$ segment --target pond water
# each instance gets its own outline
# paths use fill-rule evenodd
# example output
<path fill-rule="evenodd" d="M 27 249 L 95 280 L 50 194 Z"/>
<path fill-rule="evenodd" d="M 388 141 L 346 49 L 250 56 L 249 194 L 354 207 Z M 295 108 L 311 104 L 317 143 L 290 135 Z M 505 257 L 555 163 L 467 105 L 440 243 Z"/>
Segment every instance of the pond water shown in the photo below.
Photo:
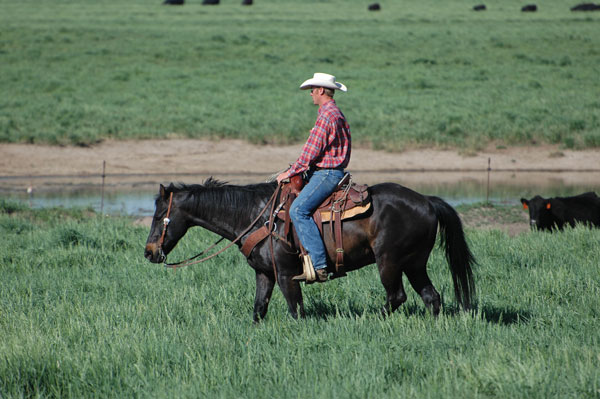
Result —
<path fill-rule="evenodd" d="M 399 183 L 423 194 L 439 196 L 452 205 L 466 204 L 489 201 L 494 204 L 518 205 L 521 197 L 530 198 L 537 194 L 545 197 L 574 195 L 589 191 L 593 191 L 600 194 L 600 172 L 561 173 L 505 173 L 497 172 L 488 174 L 484 172 L 468 173 L 421 172 L 383 173 L 359 173 L 353 174 L 354 182 L 372 184 L 385 181 Z M 51 207 L 74 207 L 91 208 L 99 212 L 143 217 L 152 215 L 154 211 L 154 198 L 158 190 L 159 183 L 167 184 L 171 182 L 202 183 L 207 176 L 145 176 L 134 179 L 123 179 L 115 176 L 108 178 L 103 188 L 98 179 L 71 181 L 30 181 L 25 185 L 5 184 L 0 187 L 0 197 L 22 201 L 34 208 Z M 247 184 L 262 181 L 257 175 L 240 175 L 214 176 L 220 180 L 238 184 Z"/>

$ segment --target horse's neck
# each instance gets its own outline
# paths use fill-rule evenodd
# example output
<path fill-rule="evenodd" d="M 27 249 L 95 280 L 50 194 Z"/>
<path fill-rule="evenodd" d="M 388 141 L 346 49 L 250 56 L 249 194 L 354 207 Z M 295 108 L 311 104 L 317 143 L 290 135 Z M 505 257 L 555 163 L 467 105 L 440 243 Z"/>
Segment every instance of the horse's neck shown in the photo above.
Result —
<path fill-rule="evenodd" d="M 235 208 L 227 204 L 225 200 L 220 202 L 204 201 L 201 200 L 196 203 L 202 204 L 201 209 L 192 209 L 193 207 L 186 209 L 189 225 L 199 226 L 219 235 L 231 241 L 251 225 L 262 209 L 262 206 L 243 209 Z M 266 198 L 262 201 L 257 201 L 258 197 L 249 197 L 247 203 L 254 203 L 258 202 L 264 205 L 269 200 Z"/>

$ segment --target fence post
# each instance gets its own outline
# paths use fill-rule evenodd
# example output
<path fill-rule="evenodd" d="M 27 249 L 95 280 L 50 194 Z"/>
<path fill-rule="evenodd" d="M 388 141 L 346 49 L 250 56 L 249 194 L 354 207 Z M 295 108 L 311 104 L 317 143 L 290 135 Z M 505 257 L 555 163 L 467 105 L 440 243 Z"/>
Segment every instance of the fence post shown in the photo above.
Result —
<path fill-rule="evenodd" d="M 30 208 L 32 207 L 32 203 L 33 195 L 34 191 L 33 180 L 30 180 L 30 184 L 27 188 L 26 191 L 28 195 L 28 203 Z"/>
<path fill-rule="evenodd" d="M 486 204 L 489 205 L 489 200 L 490 182 L 491 162 L 491 158 L 488 158 L 487 177 L 487 187 L 486 200 Z"/>
<path fill-rule="evenodd" d="M 104 197 L 105 179 L 105 170 L 106 162 L 104 159 L 103 164 L 102 177 L 101 196 L 101 207 L 100 212 L 102 216 L 103 214 L 103 207 Z"/>

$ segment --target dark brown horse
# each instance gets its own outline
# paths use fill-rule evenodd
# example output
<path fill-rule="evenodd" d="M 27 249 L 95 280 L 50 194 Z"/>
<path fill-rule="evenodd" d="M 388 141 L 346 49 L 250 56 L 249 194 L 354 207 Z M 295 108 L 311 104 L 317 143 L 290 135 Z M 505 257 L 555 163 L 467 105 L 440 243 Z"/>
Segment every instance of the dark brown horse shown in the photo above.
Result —
<path fill-rule="evenodd" d="M 440 297 L 428 276 L 426 267 L 439 228 L 453 280 L 456 299 L 466 309 L 470 309 L 475 293 L 472 266 L 475 262 L 465 240 L 461 222 L 455 210 L 440 198 L 422 195 L 398 184 L 384 183 L 369 187 L 372 203 L 370 211 L 364 216 L 343 222 L 344 264 L 348 272 L 373 263 L 377 264 L 381 281 L 388 297 L 383 312 L 391 313 L 407 300 L 402 281 L 403 272 L 429 309 L 437 315 L 440 309 Z M 210 178 L 202 185 L 171 185 L 166 188 L 161 185 L 155 204 L 156 208 L 144 256 L 153 263 L 161 263 L 191 226 L 201 226 L 232 242 L 258 218 L 258 222 L 236 244 L 240 247 L 248 235 L 269 221 L 269 210 L 259 217 L 277 188 L 276 183 L 268 183 L 238 186 L 222 183 Z M 295 318 L 305 315 L 300 284 L 291 278 L 303 270 L 296 249 L 284 240 L 273 240 L 273 258 L 268 238 L 257 245 L 247 259 L 256 274 L 256 294 L 254 306 L 254 320 L 259 322 L 266 314 L 276 280 L 282 291 L 291 314 Z M 332 268 L 336 250 L 329 228 L 324 228 L 324 239 L 328 252 L 328 262 Z M 166 233 L 161 241 L 170 199 L 172 203 Z M 278 220 L 276 232 L 283 236 L 284 223 Z M 272 258 L 276 262 L 277 278 L 273 269 Z"/>

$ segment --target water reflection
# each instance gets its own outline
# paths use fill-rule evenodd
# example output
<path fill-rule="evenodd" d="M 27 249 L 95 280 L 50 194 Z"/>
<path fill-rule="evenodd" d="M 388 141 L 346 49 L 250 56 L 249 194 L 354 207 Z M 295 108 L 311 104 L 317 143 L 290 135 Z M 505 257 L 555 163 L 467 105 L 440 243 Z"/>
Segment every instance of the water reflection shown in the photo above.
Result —
<path fill-rule="evenodd" d="M 354 181 L 372 185 L 382 181 L 396 182 L 424 194 L 442 197 L 452 205 L 490 201 L 497 204 L 517 205 L 521 197 L 530 198 L 538 194 L 545 197 L 574 195 L 589 191 L 594 191 L 600 194 L 600 174 L 596 172 L 546 173 L 535 172 L 511 173 L 496 172 L 489 175 L 485 172 L 460 173 L 440 172 L 357 172 L 353 174 Z M 12 185 L 12 189 L 0 186 L 0 197 L 15 199 L 28 203 L 34 208 L 49 207 L 76 207 L 91 208 L 102 213 L 141 216 L 151 216 L 154 211 L 154 198 L 158 190 L 159 183 L 166 184 L 173 182 L 200 183 L 210 176 L 144 176 L 144 181 L 128 179 L 119 181 L 115 176 L 107 180 L 102 198 L 102 184 L 88 181 L 75 184 L 57 181 L 50 183 L 46 181 L 29 183 L 33 193 L 28 194 L 26 189 Z M 265 177 L 254 175 L 239 174 L 233 175 L 214 176 L 220 180 L 236 184 L 246 184 L 264 181 Z"/>
<path fill-rule="evenodd" d="M 24 198 L 18 198 L 22 201 L 26 201 L 32 208 L 57 207 L 69 208 L 73 207 L 86 208 L 91 208 L 98 212 L 102 212 L 108 214 L 115 214 L 139 216 L 151 216 L 154 211 L 154 197 L 156 193 L 144 192 L 114 192 L 105 194 L 103 201 L 97 190 L 84 190 L 86 191 L 51 193 L 47 192 Z"/>

